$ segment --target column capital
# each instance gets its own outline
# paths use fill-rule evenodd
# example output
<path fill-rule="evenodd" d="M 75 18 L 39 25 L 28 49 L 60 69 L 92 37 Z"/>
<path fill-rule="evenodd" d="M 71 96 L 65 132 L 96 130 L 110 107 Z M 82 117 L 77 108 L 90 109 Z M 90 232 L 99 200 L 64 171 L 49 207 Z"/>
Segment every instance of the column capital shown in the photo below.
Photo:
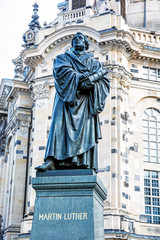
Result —
<path fill-rule="evenodd" d="M 25 134 L 30 126 L 31 122 L 31 111 L 28 109 L 27 109 L 24 111 L 23 111 L 19 108 L 17 108 L 12 117 L 7 127 L 5 133 L 6 131 L 6 135 L 9 135 L 11 133 L 14 135 L 19 130 L 23 136 Z"/>
<path fill-rule="evenodd" d="M 133 76 L 130 72 L 129 72 L 122 66 L 116 65 L 112 65 L 110 64 L 106 66 L 109 70 L 109 75 L 108 73 L 110 80 L 111 78 L 111 83 L 113 79 L 116 79 L 117 81 L 118 86 L 117 84 L 117 86 L 122 88 L 124 91 L 125 89 L 125 91 L 130 89 L 131 81 L 131 80 Z"/>
<path fill-rule="evenodd" d="M 39 84 L 34 84 L 33 86 L 32 93 L 31 95 L 33 100 L 36 101 L 38 99 L 50 98 L 49 97 L 49 84 L 47 83 L 43 83 Z"/>

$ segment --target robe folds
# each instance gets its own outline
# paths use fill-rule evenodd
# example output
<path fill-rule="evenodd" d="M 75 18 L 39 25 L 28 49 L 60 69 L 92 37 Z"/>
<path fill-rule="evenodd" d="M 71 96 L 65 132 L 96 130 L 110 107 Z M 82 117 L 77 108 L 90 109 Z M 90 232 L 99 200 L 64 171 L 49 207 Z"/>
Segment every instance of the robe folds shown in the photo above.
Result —
<path fill-rule="evenodd" d="M 52 119 L 45 155 L 45 160 L 52 158 L 57 162 L 59 166 L 70 166 L 74 164 L 79 167 L 83 166 L 89 168 L 97 169 L 97 145 L 98 141 L 101 137 L 101 132 L 98 114 L 103 111 L 105 104 L 105 100 L 109 93 L 110 85 L 109 87 L 109 82 L 106 76 L 95 82 L 93 87 L 89 89 L 81 89 L 81 74 L 86 73 L 91 75 L 103 69 L 100 62 L 92 58 L 92 53 L 86 53 L 78 58 L 74 52 L 68 51 L 65 53 L 57 56 L 54 61 L 53 70 L 53 74 L 55 81 L 55 87 L 56 91 L 53 109 Z"/>

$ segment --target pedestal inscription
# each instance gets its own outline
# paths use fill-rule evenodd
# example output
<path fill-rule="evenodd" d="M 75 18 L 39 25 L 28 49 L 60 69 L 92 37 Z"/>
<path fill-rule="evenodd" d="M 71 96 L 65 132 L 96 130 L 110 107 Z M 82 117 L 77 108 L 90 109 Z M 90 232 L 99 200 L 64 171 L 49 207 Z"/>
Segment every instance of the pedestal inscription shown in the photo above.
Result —
<path fill-rule="evenodd" d="M 75 170 L 65 170 L 65 171 L 50 171 L 50 175 L 56 174 L 53 176 L 40 176 L 33 179 L 33 187 L 36 191 L 35 211 L 34 212 L 33 226 L 31 234 L 31 240 L 53 240 L 51 239 L 60 240 L 104 240 L 103 208 L 102 204 L 104 199 L 106 198 L 106 191 L 102 183 L 99 178 L 95 175 L 93 170 L 82 170 L 84 172 L 86 171 L 86 175 L 79 175 L 79 169 L 77 172 L 78 176 L 70 176 L 70 171 L 75 175 Z M 47 171 L 45 175 L 48 175 Z M 57 172 L 58 172 L 59 176 L 57 176 Z M 38 173 L 39 175 L 42 173 Z"/>
<path fill-rule="evenodd" d="M 84 220 L 86 219 L 87 221 L 87 213 L 62 213 L 64 214 L 60 213 L 46 213 L 44 214 L 39 214 L 39 220 L 56 220 L 54 221 L 59 220 Z"/>

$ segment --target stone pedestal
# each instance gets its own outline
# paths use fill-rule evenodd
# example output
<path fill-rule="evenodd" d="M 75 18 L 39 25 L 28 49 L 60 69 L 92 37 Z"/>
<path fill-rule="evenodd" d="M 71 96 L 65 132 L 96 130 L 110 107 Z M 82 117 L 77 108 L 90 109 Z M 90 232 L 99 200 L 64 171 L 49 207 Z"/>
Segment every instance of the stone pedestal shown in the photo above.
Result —
<path fill-rule="evenodd" d="M 104 240 L 104 230 L 103 207 L 103 202 L 106 198 L 107 194 L 106 190 L 101 181 L 92 169 L 81 169 L 79 170 L 62 170 L 42 172 L 37 172 L 37 177 L 32 179 L 32 185 L 36 192 L 35 208 L 31 236 L 31 240 L 53 240 L 51 239 L 60 240 Z"/>

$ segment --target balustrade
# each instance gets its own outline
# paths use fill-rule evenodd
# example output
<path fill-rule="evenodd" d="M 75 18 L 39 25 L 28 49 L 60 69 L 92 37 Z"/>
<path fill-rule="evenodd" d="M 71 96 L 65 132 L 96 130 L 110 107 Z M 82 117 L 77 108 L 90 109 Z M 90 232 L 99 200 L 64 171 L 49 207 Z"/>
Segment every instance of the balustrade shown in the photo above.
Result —
<path fill-rule="evenodd" d="M 147 33 L 137 31 L 133 31 L 131 30 L 134 37 L 137 42 L 141 42 L 151 44 L 158 44 L 156 45 L 160 44 L 160 37 L 159 33 L 157 36 L 157 34 Z"/>
<path fill-rule="evenodd" d="M 84 9 L 78 9 L 70 12 L 64 13 L 63 14 L 63 21 L 70 21 L 75 19 L 82 18 L 85 16 L 86 12 L 86 10 Z"/>

